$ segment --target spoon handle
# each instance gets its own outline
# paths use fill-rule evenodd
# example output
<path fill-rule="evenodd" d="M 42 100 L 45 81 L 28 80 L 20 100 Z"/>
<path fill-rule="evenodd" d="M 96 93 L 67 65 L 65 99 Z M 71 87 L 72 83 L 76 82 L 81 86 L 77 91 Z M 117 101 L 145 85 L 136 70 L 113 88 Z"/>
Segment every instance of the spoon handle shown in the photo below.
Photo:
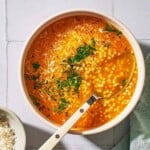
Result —
<path fill-rule="evenodd" d="M 87 102 L 82 105 L 67 121 L 51 136 L 39 149 L 40 150 L 52 150 L 61 139 L 71 128 L 79 119 L 87 110 L 90 106 L 91 105 L 95 102 L 94 101 L 98 99 L 100 97 L 95 96 L 97 95 L 92 95 Z"/>

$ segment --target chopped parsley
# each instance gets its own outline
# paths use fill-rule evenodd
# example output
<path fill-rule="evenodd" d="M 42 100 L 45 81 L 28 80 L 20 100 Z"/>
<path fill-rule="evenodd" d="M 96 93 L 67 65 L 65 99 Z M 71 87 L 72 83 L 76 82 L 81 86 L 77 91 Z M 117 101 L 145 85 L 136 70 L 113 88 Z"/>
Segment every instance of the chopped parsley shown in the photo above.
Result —
<path fill-rule="evenodd" d="M 57 88 L 60 89 L 64 89 L 62 88 L 66 87 L 66 80 L 61 81 L 60 79 L 57 79 L 56 84 L 57 82 Z"/>
<path fill-rule="evenodd" d="M 80 75 L 74 72 L 74 73 L 69 74 L 69 75 L 67 79 L 68 82 L 68 86 L 74 86 L 75 91 L 78 91 L 80 85 L 82 81 L 82 79 Z"/>
<path fill-rule="evenodd" d="M 40 65 L 38 62 L 34 62 L 32 65 L 32 66 L 35 70 L 39 69 Z"/>
<path fill-rule="evenodd" d="M 123 79 L 122 82 L 122 86 L 125 86 L 127 82 L 126 79 Z"/>
<path fill-rule="evenodd" d="M 32 78 L 34 81 L 38 79 L 39 77 L 39 75 L 35 76 L 37 75 L 33 75 Z"/>
<path fill-rule="evenodd" d="M 41 89 L 41 91 L 43 94 L 47 94 L 51 99 L 51 100 L 56 101 L 57 100 L 56 96 L 57 97 L 55 94 L 55 92 L 53 88 L 49 87 L 45 87 Z M 61 94 L 60 92 L 59 94 Z"/>
<path fill-rule="evenodd" d="M 60 101 L 60 103 L 58 107 L 58 111 L 61 111 L 67 108 L 70 103 L 70 102 L 65 99 L 66 98 L 61 98 Z"/>
<path fill-rule="evenodd" d="M 109 48 L 111 44 L 110 42 L 106 41 L 102 41 L 103 47 L 105 48 Z"/>
<path fill-rule="evenodd" d="M 96 51 L 95 45 L 96 47 L 96 42 L 94 38 L 92 38 L 90 44 L 84 43 L 82 46 L 78 47 L 75 55 L 70 57 L 67 59 L 62 61 L 61 65 L 65 65 L 70 66 L 63 70 L 62 77 L 56 79 L 57 89 L 59 93 L 59 97 L 60 101 L 59 102 L 59 106 L 53 108 L 53 111 L 61 113 L 60 112 L 63 110 L 67 108 L 70 103 L 71 102 L 67 101 L 62 93 L 64 88 L 67 88 L 68 91 L 72 87 L 76 93 L 77 92 L 79 91 L 79 88 L 82 82 L 82 77 L 80 75 L 74 68 L 77 64 L 79 67 L 79 62 L 89 56 L 94 54 L 94 51 Z M 46 92 L 45 89 L 44 92 Z"/>
<path fill-rule="evenodd" d="M 111 32 L 115 32 L 117 36 L 118 34 L 118 36 L 122 35 L 122 32 L 121 31 L 116 29 L 111 25 L 110 24 L 106 24 L 106 26 L 104 30 L 105 31 Z"/>
<path fill-rule="evenodd" d="M 41 88 L 43 83 L 40 81 L 35 81 L 33 85 L 33 89 L 37 89 Z"/>
<path fill-rule="evenodd" d="M 29 95 L 34 105 L 38 107 L 39 105 L 40 107 L 39 99 L 33 95 Z"/>
<path fill-rule="evenodd" d="M 93 55 L 95 50 L 96 50 L 95 46 L 96 44 L 96 40 L 95 42 L 94 38 L 91 39 L 91 44 L 89 44 L 85 43 L 82 47 L 81 45 L 77 50 L 77 52 L 75 56 L 71 57 L 68 59 L 68 63 L 71 65 L 73 65 L 78 62 L 79 62 L 83 59 L 84 59 L 90 55 Z"/>
<path fill-rule="evenodd" d="M 49 94 L 49 89 L 46 87 L 41 90 L 42 92 L 42 93 L 50 95 Z"/>
<path fill-rule="evenodd" d="M 60 113 L 65 109 L 67 108 L 70 103 L 69 101 L 68 101 L 64 98 L 60 98 L 60 102 L 58 106 L 59 107 L 54 107 L 51 109 L 55 112 L 59 112 Z"/>
<path fill-rule="evenodd" d="M 70 73 L 67 78 L 67 79 L 62 81 L 59 79 L 56 81 L 57 85 L 58 90 L 59 89 L 63 89 L 65 87 L 74 87 L 75 91 L 78 91 L 80 85 L 82 81 L 82 80 L 81 76 L 75 72 L 71 73 Z"/>

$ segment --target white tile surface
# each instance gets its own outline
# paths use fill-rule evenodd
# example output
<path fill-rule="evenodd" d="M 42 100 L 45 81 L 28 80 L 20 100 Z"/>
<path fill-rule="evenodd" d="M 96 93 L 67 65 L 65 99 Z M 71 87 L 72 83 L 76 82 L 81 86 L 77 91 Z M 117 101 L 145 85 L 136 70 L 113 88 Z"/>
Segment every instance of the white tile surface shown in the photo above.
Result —
<path fill-rule="evenodd" d="M 5 35 L 6 31 L 6 14 L 5 16 L 6 9 L 5 11 L 6 5 L 4 4 L 6 4 L 5 0 L 0 0 L 0 41 L 5 40 L 6 40 L 6 33 Z"/>
<path fill-rule="evenodd" d="M 121 20 L 124 24 L 126 24 L 135 35 L 138 39 L 149 39 L 150 37 L 150 28 L 149 30 L 150 24 L 150 1 L 148 0 L 123 0 L 125 1 L 118 0 L 114 0 L 114 16 Z"/>
<path fill-rule="evenodd" d="M 7 104 L 6 100 L 7 98 L 7 54 L 6 50 L 7 44 L 5 41 L 0 40 L 0 71 L 1 69 L 0 73 L 1 71 L 0 76 L 0 106 L 6 106 Z"/>
<path fill-rule="evenodd" d="M 105 12 L 111 14 L 112 12 L 112 5 L 111 0 L 63 0 L 37 0 L 33 0 L 29 1 L 25 0 L 9 0 L 8 3 L 7 11 L 8 15 L 8 39 L 11 40 L 25 40 L 32 30 L 42 21 L 52 15 L 53 15 L 58 12 L 70 9 L 80 8 L 93 9 L 101 12 Z"/>

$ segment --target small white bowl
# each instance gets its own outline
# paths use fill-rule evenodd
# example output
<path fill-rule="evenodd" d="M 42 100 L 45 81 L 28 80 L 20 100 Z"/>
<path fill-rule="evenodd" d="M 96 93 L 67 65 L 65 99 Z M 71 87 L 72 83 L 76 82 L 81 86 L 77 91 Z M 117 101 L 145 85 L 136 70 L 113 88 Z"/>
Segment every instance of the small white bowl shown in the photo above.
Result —
<path fill-rule="evenodd" d="M 0 111 L 4 112 L 5 116 L 6 114 L 7 122 L 9 123 L 10 127 L 11 128 L 13 129 L 15 133 L 15 138 L 16 136 L 15 141 L 15 146 L 14 144 L 15 150 L 25 150 L 26 144 L 26 135 L 25 130 L 21 121 L 15 113 L 10 110 L 9 109 L 0 107 Z"/>
<path fill-rule="evenodd" d="M 128 40 L 132 47 L 136 58 L 137 65 L 138 71 L 138 75 L 137 84 L 135 88 L 135 91 L 129 103 L 121 113 L 116 117 L 103 125 L 93 129 L 90 129 L 86 131 L 80 131 L 76 133 L 85 134 L 93 134 L 105 131 L 117 125 L 118 124 L 128 116 L 133 110 L 138 102 L 143 89 L 145 78 L 145 66 L 143 57 L 141 49 L 138 43 L 135 38 L 129 30 L 119 21 L 113 17 L 103 14 L 99 12 L 96 12 L 92 10 L 70 10 L 58 14 L 54 16 L 49 18 L 41 23 L 33 32 L 29 38 L 27 40 L 24 46 L 21 58 L 20 67 L 20 78 L 21 88 L 25 97 L 25 98 L 31 107 L 38 116 L 47 123 L 51 126 L 55 128 L 60 128 L 53 123 L 49 121 L 40 114 L 33 106 L 31 102 L 25 85 L 24 76 L 24 68 L 23 70 L 25 58 L 27 54 L 29 48 L 33 41 L 41 31 L 56 21 L 57 21 L 66 17 L 73 16 L 84 15 L 88 16 L 92 16 L 103 19 L 107 22 L 113 25 L 123 33 Z"/>

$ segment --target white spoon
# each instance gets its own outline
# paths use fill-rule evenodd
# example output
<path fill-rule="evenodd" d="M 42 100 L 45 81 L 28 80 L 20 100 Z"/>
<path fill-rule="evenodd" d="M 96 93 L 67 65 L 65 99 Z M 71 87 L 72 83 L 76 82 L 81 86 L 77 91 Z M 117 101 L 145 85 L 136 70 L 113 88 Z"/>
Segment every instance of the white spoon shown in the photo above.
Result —
<path fill-rule="evenodd" d="M 91 105 L 93 104 L 95 100 L 99 99 L 100 97 L 95 96 L 97 95 L 92 95 L 89 100 L 80 107 L 66 122 L 51 136 L 39 149 L 40 150 L 52 150 L 56 145 L 62 138 L 71 128 L 79 119 L 88 109 L 90 106 Z"/>
<path fill-rule="evenodd" d="M 56 145 L 63 137 L 72 127 L 79 119 L 88 109 L 96 100 L 105 98 L 109 98 L 115 95 L 117 95 L 123 91 L 128 85 L 132 78 L 134 72 L 135 66 L 135 60 L 133 60 L 133 64 L 130 67 L 131 71 L 130 69 L 130 74 L 128 78 L 128 80 L 125 86 L 121 88 L 120 89 L 118 92 L 113 94 L 113 95 L 105 97 L 101 95 L 102 96 L 97 96 L 100 94 L 93 94 L 79 109 L 64 123 L 50 138 L 38 149 L 41 150 L 52 150 Z M 133 56 L 131 55 L 127 55 L 126 57 L 133 59 Z"/>

